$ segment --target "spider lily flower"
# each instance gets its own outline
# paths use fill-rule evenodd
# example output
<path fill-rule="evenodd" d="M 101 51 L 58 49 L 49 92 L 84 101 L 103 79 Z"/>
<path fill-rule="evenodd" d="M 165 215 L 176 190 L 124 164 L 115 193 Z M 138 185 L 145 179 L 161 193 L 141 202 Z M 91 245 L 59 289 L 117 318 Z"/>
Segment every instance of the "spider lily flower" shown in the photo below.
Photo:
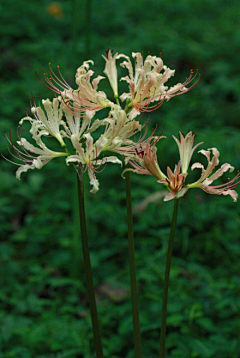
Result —
<path fill-rule="evenodd" d="M 108 78 L 114 94 L 115 99 L 116 98 L 118 98 L 118 82 L 117 73 L 116 60 L 118 57 L 118 53 L 116 53 L 113 57 L 112 54 L 113 50 L 106 50 L 107 57 L 106 57 L 102 55 L 106 62 L 105 68 L 103 72 Z"/>
<path fill-rule="evenodd" d="M 39 136 L 37 145 L 38 144 L 40 148 L 36 147 L 30 143 L 24 138 L 19 137 L 19 141 L 16 142 L 23 150 L 18 149 L 13 143 L 10 135 L 10 138 L 7 138 L 13 149 L 16 155 L 10 152 L 14 158 L 23 162 L 24 164 L 22 165 L 18 163 L 11 161 L 4 157 L 8 161 L 14 164 L 20 166 L 16 172 L 16 177 L 20 180 L 22 172 L 26 172 L 30 169 L 36 169 L 34 168 L 40 169 L 51 160 L 54 158 L 69 155 L 65 152 L 55 152 L 46 147 Z M 38 155 L 36 156 L 32 155 L 31 153 Z"/>
<path fill-rule="evenodd" d="M 164 101 L 181 94 L 188 92 L 198 84 L 200 80 L 196 81 L 191 87 L 185 88 L 197 75 L 197 71 L 195 75 L 191 69 L 189 76 L 184 83 L 175 85 L 169 89 L 165 84 L 168 80 L 168 79 L 174 75 L 175 71 L 170 69 L 164 65 L 162 59 L 159 57 L 148 55 L 144 62 L 141 53 L 132 53 L 132 56 L 135 60 L 135 73 L 134 73 L 132 64 L 128 56 L 123 55 L 119 55 L 118 58 L 123 57 L 127 60 L 120 65 L 128 69 L 129 76 L 124 77 L 120 80 L 125 80 L 129 85 L 129 93 L 123 93 L 120 97 L 121 101 L 127 100 L 129 109 L 134 108 L 132 111 L 138 114 L 141 112 L 156 110 Z M 151 105 L 152 102 L 158 102 L 155 105 Z"/>
<path fill-rule="evenodd" d="M 88 170 L 88 174 L 90 179 L 90 183 L 92 186 L 91 193 L 96 193 L 99 189 L 99 183 L 96 177 L 94 172 L 101 172 L 105 167 L 101 170 L 98 169 L 104 164 L 106 165 L 109 162 L 116 163 L 122 165 L 121 161 L 115 156 L 104 157 L 101 159 L 97 159 L 102 150 L 102 148 L 106 143 L 106 139 L 102 137 L 93 145 L 93 139 L 90 133 L 88 133 L 83 136 L 87 139 L 85 143 L 86 147 L 85 150 L 82 145 L 79 141 L 77 135 L 72 135 L 71 139 L 72 143 L 76 150 L 76 154 L 69 156 L 66 159 L 67 164 L 71 163 L 75 164 L 80 164 L 84 167 L 84 171 Z"/>
<path fill-rule="evenodd" d="M 101 122 L 105 125 L 105 131 L 102 136 L 107 139 L 106 143 L 102 149 L 102 151 L 112 151 L 116 152 L 121 153 L 125 150 L 125 146 L 133 142 L 129 138 L 141 130 L 142 126 L 138 121 L 130 119 L 126 112 L 116 105 L 114 109 L 110 111 L 109 117 Z"/>
<path fill-rule="evenodd" d="M 87 111 L 84 113 L 78 114 L 76 113 L 75 115 L 66 107 L 63 108 L 66 120 L 62 120 L 61 123 L 62 127 L 63 126 L 64 130 L 59 131 L 63 137 L 67 137 L 70 138 L 74 133 L 78 138 L 78 140 L 80 140 L 84 133 L 89 130 L 90 124 L 91 126 L 91 122 L 92 116 L 95 114 L 91 111 Z"/>
<path fill-rule="evenodd" d="M 210 194 L 225 195 L 230 195 L 234 201 L 237 201 L 238 195 L 234 189 L 236 187 L 240 185 L 239 179 L 240 175 L 239 172 L 233 179 L 226 183 L 221 185 L 215 186 L 211 186 L 212 182 L 219 178 L 227 171 L 232 172 L 234 169 L 234 167 L 227 163 L 223 164 L 213 175 L 212 173 L 215 168 L 219 163 L 219 151 L 215 148 L 211 148 L 207 150 L 201 150 L 198 152 L 202 154 L 207 158 L 208 162 L 206 170 L 201 163 L 196 163 L 192 165 L 191 170 L 198 168 L 202 169 L 202 173 L 200 178 L 195 182 L 188 185 L 188 188 L 199 188 L 206 192 Z M 211 151 L 212 153 L 212 160 L 211 157 Z"/>
<path fill-rule="evenodd" d="M 190 131 L 186 136 L 181 132 L 179 132 L 178 139 L 174 136 L 173 137 L 177 144 L 179 149 L 181 165 L 181 172 L 183 173 L 187 173 L 189 167 L 190 161 L 195 150 L 199 145 L 203 144 L 203 142 L 198 143 L 198 144 L 193 147 L 194 141 L 194 139 L 196 136 L 195 132 Z"/>
<path fill-rule="evenodd" d="M 188 186 L 184 186 L 183 184 L 188 174 L 186 173 L 181 173 L 180 175 L 181 166 L 181 162 L 180 160 L 178 164 L 175 168 L 174 173 L 172 171 L 169 166 L 168 168 L 167 166 L 167 175 L 169 176 L 164 179 L 160 180 L 157 181 L 160 183 L 164 183 L 168 185 L 168 189 L 171 191 L 164 199 L 164 201 L 168 201 L 175 198 L 179 198 L 185 195 L 185 194 L 188 190 Z"/>
<path fill-rule="evenodd" d="M 93 61 L 89 60 L 90 61 L 84 61 L 83 65 L 78 68 L 76 74 L 76 83 L 79 89 L 73 90 L 63 77 L 60 71 L 58 65 L 59 76 L 54 72 L 49 63 L 50 69 L 50 75 L 44 73 L 45 81 L 47 82 L 47 86 L 44 82 L 45 85 L 56 93 L 60 95 L 60 99 L 65 106 L 72 112 L 75 114 L 79 114 L 87 111 L 93 111 L 93 115 L 97 111 L 107 107 L 110 107 L 114 104 L 108 100 L 106 94 L 102 91 L 97 91 L 99 81 L 105 77 L 101 76 L 98 76 L 91 81 L 91 78 L 95 71 L 89 70 L 89 63 L 93 64 Z"/>
<path fill-rule="evenodd" d="M 63 114 L 62 107 L 58 105 L 60 104 L 56 97 L 52 102 L 48 99 L 42 101 L 43 106 L 45 110 L 46 114 L 45 114 L 43 109 L 39 106 L 35 106 L 31 108 L 31 112 L 34 114 L 34 118 L 28 116 L 23 118 L 19 123 L 21 125 L 26 119 L 30 122 L 32 126 L 30 132 L 37 143 L 41 148 L 42 144 L 40 139 L 42 135 L 48 136 L 50 134 L 58 140 L 62 147 L 66 147 L 59 129 Z"/>
<path fill-rule="evenodd" d="M 123 175 L 125 171 L 131 171 L 135 172 L 139 174 L 143 174 L 155 176 L 158 179 L 165 179 L 166 177 L 161 170 L 157 160 L 156 154 L 157 150 L 155 143 L 160 139 L 165 137 L 161 136 L 156 139 L 152 136 L 147 139 L 141 143 L 137 145 L 135 144 L 131 145 L 126 148 L 126 154 L 127 154 L 125 162 L 130 164 L 134 168 L 126 168 L 122 174 Z M 150 142 L 154 139 L 154 142 Z"/>

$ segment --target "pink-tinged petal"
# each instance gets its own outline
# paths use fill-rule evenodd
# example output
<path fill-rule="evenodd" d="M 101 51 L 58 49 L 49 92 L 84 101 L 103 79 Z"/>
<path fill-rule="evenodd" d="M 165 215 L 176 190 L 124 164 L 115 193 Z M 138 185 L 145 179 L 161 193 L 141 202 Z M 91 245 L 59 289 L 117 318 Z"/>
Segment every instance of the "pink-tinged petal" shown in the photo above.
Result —
<path fill-rule="evenodd" d="M 171 167 L 167 167 L 167 175 L 169 179 L 170 183 L 174 181 L 175 177 L 175 176 L 171 169 L 169 168 Z"/>
<path fill-rule="evenodd" d="M 137 169 L 127 168 L 129 169 L 125 169 L 122 173 L 121 175 L 125 180 L 124 174 L 126 171 L 130 171 L 134 172 L 138 174 L 145 175 L 153 175 L 146 169 Z"/>
<path fill-rule="evenodd" d="M 122 102 L 128 98 L 131 98 L 131 94 L 129 93 L 124 93 L 118 98 L 120 98 Z"/>
<path fill-rule="evenodd" d="M 226 195 L 230 195 L 235 203 L 236 201 L 237 203 L 238 196 L 237 192 L 234 190 L 227 190 L 225 191 L 221 194 Z"/>
<path fill-rule="evenodd" d="M 175 176 L 178 176 L 180 172 L 181 166 L 181 161 L 179 161 L 178 164 L 175 169 Z"/>
<path fill-rule="evenodd" d="M 198 162 L 196 163 L 195 163 L 191 166 L 191 170 L 193 170 L 197 168 L 201 169 L 205 169 L 204 168 L 203 164 L 202 164 Z"/>
<path fill-rule="evenodd" d="M 96 90 L 98 87 L 98 85 L 101 80 L 105 78 L 104 76 L 100 76 L 100 75 L 96 77 L 92 82 L 93 89 Z M 103 92 L 101 91 L 101 95 L 102 94 L 104 93 L 105 96 L 105 93 Z"/>
<path fill-rule="evenodd" d="M 113 57 L 112 54 L 113 51 L 108 50 L 106 51 L 107 55 L 107 59 L 104 55 L 103 58 L 105 59 L 106 63 L 105 68 L 103 72 L 105 73 L 109 80 L 111 86 L 113 90 L 115 96 L 119 95 L 118 94 L 118 87 L 117 74 L 116 59 L 118 54 L 116 53 Z"/>
<path fill-rule="evenodd" d="M 97 140 L 95 144 L 94 157 L 97 157 L 100 153 L 102 149 L 108 142 L 108 138 L 107 138 L 103 135 L 102 134 L 98 140 Z"/>
<path fill-rule="evenodd" d="M 79 156 L 80 156 L 83 163 L 84 163 L 85 159 L 85 154 L 84 149 L 83 149 L 81 144 L 79 142 L 78 136 L 76 135 L 72 135 L 71 138 L 72 143 L 74 147 L 79 154 Z"/>
<path fill-rule="evenodd" d="M 169 201 L 175 198 L 177 194 L 177 192 L 172 192 L 168 194 L 163 200 L 165 201 Z"/>
<path fill-rule="evenodd" d="M 109 157 L 105 157 L 100 160 L 99 159 L 96 163 L 96 165 L 101 165 L 109 162 L 117 164 L 120 164 L 122 167 L 122 162 L 115 156 L 107 156 Z"/>
<path fill-rule="evenodd" d="M 179 141 L 173 134 L 172 138 L 173 137 L 178 147 L 180 153 L 181 149 L 181 144 L 182 140 Z M 180 131 L 180 135 L 179 133 L 181 140 L 183 138 L 184 139 L 181 132 Z"/>
<path fill-rule="evenodd" d="M 89 191 L 94 194 L 99 190 L 99 183 L 92 169 L 93 168 L 88 167 L 88 173 L 90 180 L 90 184 L 94 187 Z"/>
<path fill-rule="evenodd" d="M 208 160 L 209 162 L 210 160 L 210 150 L 205 151 L 207 150 L 199 150 L 198 153 L 200 153 L 206 156 Z"/>
<path fill-rule="evenodd" d="M 66 158 L 66 162 L 67 164 L 77 162 L 83 164 L 85 164 L 85 162 L 80 156 L 76 155 L 71 155 L 73 156 L 70 156 Z"/>
<path fill-rule="evenodd" d="M 168 179 L 162 179 L 157 181 L 159 183 L 164 183 L 168 184 Z"/>
<path fill-rule="evenodd" d="M 222 165 L 220 169 L 219 169 L 212 175 L 207 179 L 208 183 L 208 185 L 212 183 L 213 181 L 217 179 L 221 176 L 226 172 L 229 170 L 229 172 L 232 172 L 234 169 L 234 167 L 227 163 L 226 163 Z"/>
<path fill-rule="evenodd" d="M 178 178 L 179 176 L 178 181 L 180 184 L 181 185 L 185 180 L 188 175 L 188 173 L 183 173 L 178 176 Z"/>
<path fill-rule="evenodd" d="M 93 137 L 88 133 L 84 135 L 86 139 L 86 157 L 91 156 L 93 147 Z"/>

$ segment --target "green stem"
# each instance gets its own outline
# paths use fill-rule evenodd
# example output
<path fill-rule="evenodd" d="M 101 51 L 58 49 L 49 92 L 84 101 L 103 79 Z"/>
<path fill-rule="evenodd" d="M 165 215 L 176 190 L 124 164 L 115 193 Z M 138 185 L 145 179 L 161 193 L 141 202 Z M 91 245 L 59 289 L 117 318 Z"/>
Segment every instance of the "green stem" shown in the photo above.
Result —
<path fill-rule="evenodd" d="M 171 229 L 170 233 L 168 249 L 166 265 L 165 273 L 164 288 L 163 296 L 162 309 L 161 329 L 160 342 L 160 353 L 159 357 L 164 358 L 165 356 L 165 349 L 166 329 L 167 307 L 167 301 L 169 282 L 169 278 L 171 263 L 172 254 L 173 246 L 173 242 L 174 238 L 177 219 L 178 203 L 179 199 L 175 199 L 174 202 L 174 209 L 172 219 Z"/>
<path fill-rule="evenodd" d="M 87 287 L 89 302 L 93 331 L 94 339 L 95 343 L 96 355 L 97 358 L 103 358 L 103 354 L 102 347 L 100 332 L 98 318 L 93 281 L 91 265 L 90 260 L 89 250 L 87 236 L 86 220 L 85 216 L 84 199 L 84 191 L 82 167 L 75 165 L 78 175 L 78 190 L 79 208 L 80 220 L 81 234 L 83 257 L 84 261 L 84 265 L 86 277 Z"/>
<path fill-rule="evenodd" d="M 131 290 L 132 306 L 133 326 L 134 340 L 135 358 L 142 358 L 142 352 L 141 341 L 140 328 L 138 308 L 137 287 L 136 272 L 135 263 L 134 244 L 133 223 L 132 218 L 131 195 L 130 178 L 129 171 L 125 172 L 126 182 L 126 198 L 127 210 L 128 232 L 129 252 L 130 270 Z"/>

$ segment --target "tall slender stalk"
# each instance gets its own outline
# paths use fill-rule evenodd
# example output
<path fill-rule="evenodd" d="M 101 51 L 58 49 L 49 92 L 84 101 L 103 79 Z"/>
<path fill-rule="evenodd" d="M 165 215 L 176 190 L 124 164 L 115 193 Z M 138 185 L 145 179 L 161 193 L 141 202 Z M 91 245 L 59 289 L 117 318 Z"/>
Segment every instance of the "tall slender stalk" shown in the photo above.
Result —
<path fill-rule="evenodd" d="M 174 210 L 173 212 L 171 228 L 169 240 L 167 257 L 165 273 L 164 286 L 163 296 L 162 309 L 161 329 L 160 340 L 160 353 L 159 357 L 164 358 L 165 356 L 165 349 L 166 329 L 167 307 L 168 288 L 169 286 L 169 278 L 171 263 L 172 254 L 175 231 L 177 219 L 178 203 L 179 199 L 175 199 L 174 202 Z"/>
<path fill-rule="evenodd" d="M 126 184 L 126 196 L 127 212 L 128 232 L 129 252 L 130 272 L 131 290 L 132 306 L 133 326 L 134 340 L 135 358 L 142 358 L 141 336 L 140 332 L 139 313 L 138 307 L 137 288 L 136 272 L 135 263 L 134 240 L 133 225 L 132 216 L 131 195 L 130 178 L 129 171 L 125 172 Z"/>
<path fill-rule="evenodd" d="M 85 216 L 84 199 L 84 189 L 82 168 L 81 166 L 75 165 L 77 171 L 78 177 L 78 189 L 79 209 L 80 221 L 81 233 L 82 247 L 84 263 L 85 272 L 87 285 L 88 296 L 91 316 L 96 353 L 96 358 L 103 358 L 103 354 L 102 347 L 100 332 L 98 317 L 95 296 L 90 258 L 89 251 L 87 236 L 86 220 Z"/>
<path fill-rule="evenodd" d="M 76 179 L 75 175 L 72 181 L 72 220 L 73 224 L 72 233 L 72 243 L 71 247 L 72 251 L 71 252 L 72 258 L 70 268 L 71 277 L 75 279 L 79 279 L 80 274 L 83 269 L 81 261 L 79 260 L 79 256 L 81 253 L 81 248 L 79 240 L 80 236 L 79 216 L 79 212 L 78 191 L 78 185 Z"/>

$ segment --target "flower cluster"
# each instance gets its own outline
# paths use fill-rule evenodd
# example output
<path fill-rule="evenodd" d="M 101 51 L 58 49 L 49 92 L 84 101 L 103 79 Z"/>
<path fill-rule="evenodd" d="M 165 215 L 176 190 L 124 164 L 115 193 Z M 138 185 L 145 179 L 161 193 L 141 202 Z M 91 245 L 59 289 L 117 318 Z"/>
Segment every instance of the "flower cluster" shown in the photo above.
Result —
<path fill-rule="evenodd" d="M 63 77 L 58 66 L 58 73 L 54 72 L 49 63 L 49 74 L 45 73 L 42 82 L 56 94 L 56 98 L 43 100 L 41 105 L 31 101 L 31 116 L 26 116 L 20 122 L 20 126 L 27 120 L 31 125 L 30 133 L 37 146 L 33 145 L 19 135 L 18 146 L 13 144 L 10 136 L 9 141 L 13 148 L 15 157 L 24 163 L 19 165 L 16 175 L 20 180 L 21 173 L 34 168 L 40 169 L 54 157 L 65 157 L 67 165 L 71 163 L 77 168 L 88 172 L 92 193 L 96 193 L 100 187 L 96 175 L 110 162 L 122 165 L 122 161 L 116 155 L 121 154 L 132 167 L 128 169 L 140 174 L 154 175 L 169 191 L 164 201 L 182 197 L 190 188 L 200 188 L 207 193 L 229 195 L 236 201 L 238 196 L 234 189 L 239 183 L 240 173 L 225 184 L 215 186 L 211 184 L 227 171 L 233 172 L 234 168 L 229 164 L 224 164 L 213 173 L 219 162 L 219 153 L 216 148 L 198 151 L 207 158 L 208 163 L 206 168 L 200 163 L 196 163 L 191 166 L 192 171 L 197 168 L 202 170 L 201 176 L 197 181 L 187 184 L 189 166 L 193 153 L 202 142 L 194 146 L 195 132 L 189 132 L 186 136 L 180 132 L 178 138 L 173 137 L 179 149 L 180 159 L 173 172 L 169 166 L 165 175 L 160 168 L 158 161 L 156 144 L 163 136 L 155 136 L 155 132 L 147 138 L 147 129 L 143 135 L 143 128 L 146 124 L 141 125 L 137 116 L 143 113 L 153 111 L 173 97 L 187 92 L 196 86 L 202 78 L 191 70 L 189 76 L 183 83 L 179 83 L 169 88 L 166 84 L 169 78 L 176 72 L 164 65 L 161 57 L 147 55 L 145 61 L 141 53 L 132 53 L 134 65 L 128 56 L 107 50 L 104 58 L 105 64 L 104 74 L 107 78 L 113 91 L 113 98 L 109 99 L 106 93 L 98 89 L 100 83 L 105 77 L 100 75 L 94 78 L 94 73 L 91 68 L 93 61 L 86 61 L 76 70 L 76 89 L 72 88 Z M 48 148 L 44 141 L 44 137 L 51 137 L 56 139 L 60 146 L 60 150 L 56 152 Z M 127 72 L 126 76 L 118 79 L 117 60 Z M 125 81 L 128 85 L 128 91 L 119 95 L 119 81 Z M 108 108 L 108 116 L 102 119 L 96 118 L 99 111 Z M 137 142 L 132 139 L 137 132 L 141 134 Z M 115 155 L 108 155 L 112 151 Z"/>
<path fill-rule="evenodd" d="M 14 163 L 19 166 L 16 175 L 19 180 L 22 173 L 30 169 L 40 169 L 52 159 L 58 157 L 65 157 L 66 164 L 72 163 L 83 171 L 87 171 L 92 185 L 91 192 L 96 193 L 100 187 L 95 174 L 103 169 L 108 162 L 116 163 L 121 165 L 122 161 L 115 155 L 109 155 L 109 152 L 121 154 L 128 160 L 135 165 L 135 171 L 141 171 L 155 175 L 158 179 L 168 181 L 167 177 L 161 172 L 156 160 L 156 150 L 153 137 L 145 140 L 146 132 L 136 144 L 132 139 L 135 133 L 141 132 L 143 126 L 136 117 L 143 112 L 151 111 L 159 107 L 165 100 L 167 101 L 173 97 L 187 92 L 198 84 L 201 78 L 191 70 L 189 76 L 186 81 L 177 84 L 169 88 L 165 85 L 169 78 L 173 76 L 175 71 L 164 65 L 161 57 L 152 56 L 148 55 L 144 61 L 141 53 L 132 53 L 134 66 L 129 57 L 123 54 L 114 54 L 109 49 L 103 57 L 105 61 L 105 68 L 103 72 L 107 78 L 113 91 L 114 99 L 108 99 L 107 94 L 99 89 L 99 84 L 105 77 L 100 75 L 94 78 L 94 73 L 91 68 L 93 61 L 86 61 L 76 70 L 76 88 L 72 88 L 63 77 L 58 66 L 58 71 L 54 72 L 49 63 L 49 74 L 45 73 L 43 83 L 54 92 L 56 96 L 53 100 L 46 99 L 36 105 L 33 97 L 31 103 L 31 116 L 27 115 L 20 122 L 20 126 L 27 120 L 31 125 L 30 133 L 36 145 L 31 144 L 27 139 L 20 136 L 16 146 L 12 143 L 11 135 L 8 139 L 14 150 L 14 157 L 20 160 L 22 164 Z M 169 180 L 168 186 L 177 195 L 183 185 L 184 175 L 180 174 L 179 179 L 182 185 L 172 183 L 173 177 L 168 170 Z M 45 143 L 45 137 L 55 138 L 59 144 L 60 148 L 57 152 L 49 149 Z M 127 82 L 129 87 L 128 92 L 119 95 L 118 88 L 119 80 Z M 117 60 L 128 73 L 118 80 Z M 109 109 L 107 117 L 103 119 L 96 118 L 99 111 L 105 108 Z M 139 153 L 135 163 L 134 158 L 135 153 Z M 139 152 L 133 148 L 140 145 Z M 189 160 L 186 157 L 184 166 Z M 192 85 L 187 87 L 192 80 Z"/>
<path fill-rule="evenodd" d="M 175 167 L 174 172 L 167 166 L 167 176 L 162 172 L 156 156 L 157 148 L 154 141 L 151 146 L 151 137 L 145 143 L 137 144 L 133 147 L 129 148 L 129 155 L 127 161 L 131 164 L 132 168 L 125 170 L 130 170 L 138 173 L 139 174 L 146 174 L 154 176 L 158 179 L 158 182 L 164 184 L 167 188 L 169 192 L 164 199 L 165 202 L 175 198 L 179 198 L 185 195 L 188 190 L 192 188 L 199 188 L 210 194 L 225 195 L 230 195 L 234 201 L 237 201 L 238 195 L 233 189 L 240 185 L 240 172 L 234 178 L 223 184 L 215 186 L 210 185 L 227 171 L 233 172 L 234 167 L 227 163 L 224 164 L 213 173 L 216 167 L 219 163 L 219 151 L 215 148 L 211 148 L 207 150 L 200 150 L 199 153 L 203 154 L 207 159 L 208 163 L 206 169 L 205 169 L 204 165 L 198 162 L 191 165 L 191 170 L 198 168 L 202 170 L 200 178 L 195 182 L 187 184 L 185 181 L 187 177 L 190 163 L 193 154 L 197 147 L 204 143 L 202 142 L 194 146 L 195 132 L 189 132 L 186 136 L 180 132 L 178 140 L 174 135 L 173 137 L 177 144 L 179 150 L 180 158 L 179 162 Z"/>

